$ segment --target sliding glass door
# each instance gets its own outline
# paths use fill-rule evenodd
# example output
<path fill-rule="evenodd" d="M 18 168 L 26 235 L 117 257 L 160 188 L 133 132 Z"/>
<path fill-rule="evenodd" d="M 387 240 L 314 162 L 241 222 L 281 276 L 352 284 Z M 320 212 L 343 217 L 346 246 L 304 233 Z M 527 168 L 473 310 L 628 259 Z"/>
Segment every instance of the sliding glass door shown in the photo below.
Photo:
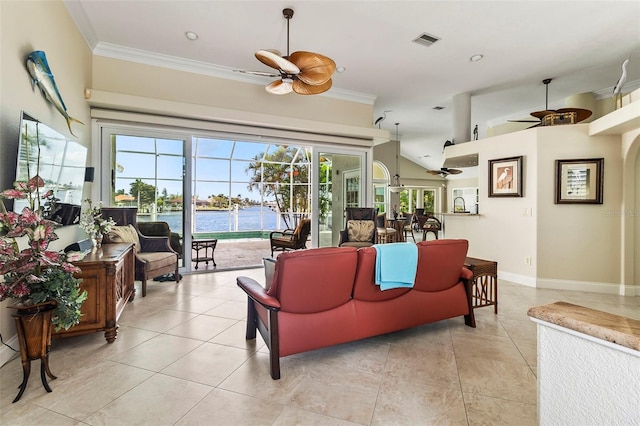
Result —
<path fill-rule="evenodd" d="M 367 152 L 332 149 L 320 149 L 314 152 L 315 171 L 314 192 L 318 201 L 314 217 L 313 237 L 319 247 L 337 246 L 339 242 L 339 233 L 345 226 L 344 212 L 346 207 L 365 207 L 371 205 L 370 185 L 370 174 L 365 171 L 371 170 L 371 165 L 367 163 Z"/>
<path fill-rule="evenodd" d="M 182 267 L 188 260 L 189 250 L 184 251 L 185 219 L 184 201 L 185 151 L 186 139 L 176 136 L 126 129 L 104 129 L 102 143 L 103 158 L 108 158 L 109 167 L 103 167 L 101 192 L 104 205 L 119 207 L 137 207 L 137 223 L 162 221 L 167 223 L 174 234 L 172 241 L 172 248 L 180 253 Z"/>

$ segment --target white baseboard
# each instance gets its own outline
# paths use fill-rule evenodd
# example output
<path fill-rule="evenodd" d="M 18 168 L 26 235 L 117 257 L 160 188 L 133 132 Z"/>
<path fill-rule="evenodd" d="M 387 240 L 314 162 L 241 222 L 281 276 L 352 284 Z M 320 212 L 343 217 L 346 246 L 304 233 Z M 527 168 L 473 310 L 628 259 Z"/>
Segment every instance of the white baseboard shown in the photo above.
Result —
<path fill-rule="evenodd" d="M 20 356 L 19 349 L 19 344 L 17 335 L 15 335 L 8 341 L 3 341 L 8 345 L 17 350 L 18 352 L 13 351 L 8 347 L 4 345 L 0 345 L 0 366 L 2 366 L 13 359 Z"/>
<path fill-rule="evenodd" d="M 530 287 L 536 287 L 536 278 L 531 276 L 527 276 L 523 275 L 506 272 L 498 271 L 498 278 L 504 280 L 508 281 L 512 283 L 523 285 Z"/>
<path fill-rule="evenodd" d="M 577 291 L 619 295 L 622 290 L 624 290 L 620 284 L 610 283 L 605 283 L 582 281 L 550 279 L 537 279 L 537 288 Z"/>
<path fill-rule="evenodd" d="M 506 272 L 498 271 L 498 278 L 504 280 L 517 284 L 538 288 L 589 292 L 607 294 L 613 294 L 627 296 L 640 296 L 640 286 L 636 285 L 630 286 L 625 286 L 615 283 L 604 283 L 584 281 L 569 280 L 549 279 L 537 278 L 532 276 L 528 276 Z"/>

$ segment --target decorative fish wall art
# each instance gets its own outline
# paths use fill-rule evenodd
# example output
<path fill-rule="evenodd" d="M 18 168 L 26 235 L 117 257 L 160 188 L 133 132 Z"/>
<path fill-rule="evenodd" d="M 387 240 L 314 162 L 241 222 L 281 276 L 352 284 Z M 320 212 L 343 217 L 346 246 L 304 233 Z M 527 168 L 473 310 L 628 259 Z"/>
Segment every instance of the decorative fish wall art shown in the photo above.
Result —
<path fill-rule="evenodd" d="M 37 85 L 43 95 L 63 116 L 66 120 L 70 133 L 76 137 L 71 128 L 71 121 L 81 124 L 85 124 L 80 121 L 70 116 L 59 92 L 49 65 L 44 51 L 33 51 L 27 56 L 26 65 L 32 79 L 32 88 Z"/>

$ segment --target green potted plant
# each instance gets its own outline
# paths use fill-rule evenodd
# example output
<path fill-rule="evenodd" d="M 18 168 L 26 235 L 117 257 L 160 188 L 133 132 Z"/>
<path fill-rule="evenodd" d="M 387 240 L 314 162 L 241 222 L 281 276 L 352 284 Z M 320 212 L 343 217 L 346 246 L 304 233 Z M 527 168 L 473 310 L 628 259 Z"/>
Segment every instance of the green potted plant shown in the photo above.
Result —
<path fill-rule="evenodd" d="M 23 379 L 18 395 L 13 402 L 18 401 L 25 390 L 29 375 L 31 360 L 41 359 L 41 378 L 46 391 L 51 391 L 46 381 L 45 371 L 49 377 L 54 378 L 48 367 L 48 354 L 50 346 L 52 325 L 58 330 L 67 329 L 79 322 L 81 317 L 81 307 L 87 296 L 87 292 L 79 288 L 81 280 L 74 277 L 74 273 L 80 270 L 70 262 L 82 258 L 82 253 L 75 252 L 69 257 L 63 253 L 49 249 L 49 243 L 58 239 L 54 231 L 57 223 L 45 218 L 45 206 L 50 204 L 54 200 L 52 190 L 40 195 L 45 183 L 40 176 L 36 175 L 27 182 L 15 182 L 14 188 L 0 193 L 0 275 L 3 279 L 0 283 L 0 301 L 10 298 L 15 299 L 15 303 L 8 307 L 16 309 L 15 317 L 23 369 Z M 27 199 L 28 205 L 19 213 L 7 210 L 2 199 Z M 21 243 L 27 247 L 20 248 Z"/>
<path fill-rule="evenodd" d="M 85 291 L 80 291 L 80 280 L 72 275 L 80 270 L 70 262 L 81 259 L 81 253 L 71 253 L 68 258 L 64 253 L 49 250 L 49 244 L 59 238 L 54 231 L 58 224 L 44 217 L 44 205 L 53 200 L 52 190 L 40 196 L 40 191 L 44 186 L 44 182 L 38 175 L 25 182 L 15 182 L 15 188 L 1 192 L 0 197 L 7 199 L 27 199 L 29 206 L 25 207 L 21 213 L 7 211 L 4 203 L 0 198 L 0 274 L 4 279 L 0 286 L 0 301 L 10 298 L 17 299 L 15 307 L 26 307 L 52 301 L 57 302 L 52 321 L 57 330 L 69 328 L 80 321 L 80 309 L 87 295 Z M 20 249 L 18 238 L 26 238 L 27 247 Z"/>

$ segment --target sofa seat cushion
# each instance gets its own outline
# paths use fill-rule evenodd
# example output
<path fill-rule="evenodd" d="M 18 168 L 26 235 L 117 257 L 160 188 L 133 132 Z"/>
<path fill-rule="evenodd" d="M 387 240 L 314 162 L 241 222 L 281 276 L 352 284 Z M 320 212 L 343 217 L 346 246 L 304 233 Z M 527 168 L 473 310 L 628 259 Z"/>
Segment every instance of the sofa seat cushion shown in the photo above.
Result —
<path fill-rule="evenodd" d="M 136 252 L 140 252 L 140 242 L 138 234 L 136 229 L 131 225 L 124 226 L 113 226 L 108 234 L 104 237 L 106 243 L 134 243 Z"/>
<path fill-rule="evenodd" d="M 144 261 L 148 270 L 153 270 L 171 266 L 175 266 L 177 261 L 177 255 L 172 252 L 147 252 L 143 253 L 138 253 L 137 256 L 140 260 Z"/>
<path fill-rule="evenodd" d="M 289 235 L 287 236 L 273 236 L 271 237 L 272 245 L 275 241 L 279 247 L 294 248 L 295 248 L 296 241 L 294 240 L 293 235 Z"/>

